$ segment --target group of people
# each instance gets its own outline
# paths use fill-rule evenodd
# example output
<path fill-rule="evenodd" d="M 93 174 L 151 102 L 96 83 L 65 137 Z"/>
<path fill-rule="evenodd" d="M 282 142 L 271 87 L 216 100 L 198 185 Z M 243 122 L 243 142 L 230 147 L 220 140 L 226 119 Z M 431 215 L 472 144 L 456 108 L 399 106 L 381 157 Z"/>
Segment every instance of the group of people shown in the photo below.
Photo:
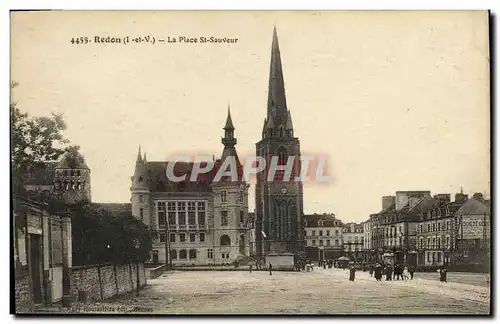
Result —
<path fill-rule="evenodd" d="M 390 264 L 383 265 L 377 262 L 374 266 L 372 263 L 369 267 L 369 272 L 371 277 L 375 277 L 376 281 L 381 281 L 384 273 L 387 281 L 397 280 L 401 279 L 402 280 L 413 279 L 415 271 L 415 266 L 411 265 L 407 267 L 400 264 L 397 264 L 393 266 Z"/>

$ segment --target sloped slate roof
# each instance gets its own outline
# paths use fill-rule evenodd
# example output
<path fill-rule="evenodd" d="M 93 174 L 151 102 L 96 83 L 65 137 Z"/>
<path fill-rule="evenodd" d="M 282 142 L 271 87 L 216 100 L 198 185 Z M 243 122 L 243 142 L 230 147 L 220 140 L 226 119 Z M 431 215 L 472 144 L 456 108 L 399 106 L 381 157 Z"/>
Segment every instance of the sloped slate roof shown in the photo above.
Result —
<path fill-rule="evenodd" d="M 334 215 L 328 214 L 306 214 L 305 216 L 304 214 L 304 219 L 307 223 L 307 227 L 320 227 L 319 225 L 319 221 L 322 220 L 323 222 L 323 227 L 332 227 L 334 226 L 334 222 L 337 221 L 339 225 L 342 225 L 342 222 L 340 220 L 336 219 Z"/>
<path fill-rule="evenodd" d="M 207 173 L 198 175 L 196 181 L 190 181 L 191 174 L 193 166 L 193 162 L 175 162 L 173 170 L 174 175 L 179 176 L 186 174 L 185 180 L 180 182 L 174 182 L 167 178 L 166 173 L 167 167 L 172 161 L 155 161 L 151 162 L 147 162 L 146 168 L 148 181 L 150 190 L 154 192 L 212 192 L 211 184 L 215 174 L 213 170 Z"/>

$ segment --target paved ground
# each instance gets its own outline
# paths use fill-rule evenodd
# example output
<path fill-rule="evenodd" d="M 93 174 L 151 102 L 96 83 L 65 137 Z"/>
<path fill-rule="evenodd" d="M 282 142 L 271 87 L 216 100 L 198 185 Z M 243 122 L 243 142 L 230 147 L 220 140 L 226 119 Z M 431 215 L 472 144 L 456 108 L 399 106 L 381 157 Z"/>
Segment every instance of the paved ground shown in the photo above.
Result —
<path fill-rule="evenodd" d="M 201 271 L 177 272 L 165 274 L 154 280 L 148 280 L 148 286 L 142 290 L 139 298 L 132 295 L 123 296 L 111 301 L 95 303 L 79 311 L 102 313 L 124 312 L 133 313 L 192 314 L 281 314 L 287 313 L 356 314 L 489 314 L 489 287 L 453 282 L 458 281 L 463 274 L 449 273 L 450 283 L 437 282 L 438 274 L 418 274 L 413 281 L 376 282 L 367 272 L 357 271 L 355 283 L 348 281 L 348 272 L 337 269 L 322 269 L 316 268 L 314 272 L 274 272 L 271 277 L 268 272 L 218 271 L 199 272 Z M 473 277 L 483 278 L 483 275 L 465 275 Z"/>

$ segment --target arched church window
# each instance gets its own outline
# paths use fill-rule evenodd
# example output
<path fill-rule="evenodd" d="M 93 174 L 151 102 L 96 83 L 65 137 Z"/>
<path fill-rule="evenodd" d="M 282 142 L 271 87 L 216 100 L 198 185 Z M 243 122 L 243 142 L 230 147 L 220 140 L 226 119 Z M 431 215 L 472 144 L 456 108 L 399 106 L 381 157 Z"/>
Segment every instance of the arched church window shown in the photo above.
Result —
<path fill-rule="evenodd" d="M 282 137 L 283 137 L 284 133 L 284 131 L 283 126 L 280 126 L 279 131 L 279 136 Z"/>
<path fill-rule="evenodd" d="M 285 148 L 284 147 L 280 147 L 278 150 L 278 165 L 285 165 L 287 160 L 287 152 Z"/>
<path fill-rule="evenodd" d="M 229 236 L 227 235 L 222 235 L 220 238 L 220 245 L 222 246 L 226 246 L 231 245 L 231 240 Z"/>

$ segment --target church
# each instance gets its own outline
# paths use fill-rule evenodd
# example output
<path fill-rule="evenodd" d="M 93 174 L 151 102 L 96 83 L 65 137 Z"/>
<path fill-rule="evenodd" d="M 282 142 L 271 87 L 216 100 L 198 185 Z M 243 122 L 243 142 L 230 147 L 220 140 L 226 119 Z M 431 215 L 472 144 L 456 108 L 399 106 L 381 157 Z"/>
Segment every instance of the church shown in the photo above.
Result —
<path fill-rule="evenodd" d="M 163 263 L 168 259 L 174 265 L 198 265 L 227 264 L 253 256 L 260 258 L 270 253 L 286 253 L 295 255 L 304 250 L 303 203 L 303 191 L 301 182 L 282 181 L 283 171 L 278 171 L 273 181 L 267 181 L 268 167 L 257 176 L 256 195 L 256 210 L 254 215 L 248 211 L 248 191 L 250 186 L 242 179 L 242 167 L 237 155 L 236 146 L 235 128 L 228 108 L 222 143 L 223 147 L 221 158 L 214 161 L 215 168 L 210 172 L 199 175 L 195 181 L 189 181 L 193 167 L 193 162 L 147 161 L 146 154 L 142 155 L 139 149 L 132 178 L 131 194 L 132 214 L 143 221 L 155 234 L 156 238 L 154 242 L 150 263 Z M 300 142 L 294 135 L 291 113 L 287 108 L 283 74 L 277 32 L 274 28 L 272 44 L 267 107 L 267 115 L 264 121 L 261 140 L 256 145 L 256 155 L 268 159 L 272 156 L 279 156 L 279 165 L 284 165 L 291 158 L 296 166 L 300 166 Z M 219 181 L 213 181 L 217 171 L 228 157 L 236 159 L 238 181 L 223 178 Z M 173 162 L 174 174 L 178 176 L 186 175 L 186 180 L 179 182 L 172 182 L 166 175 L 167 166 Z M 299 168 L 294 168 L 291 179 L 298 175 Z"/>

